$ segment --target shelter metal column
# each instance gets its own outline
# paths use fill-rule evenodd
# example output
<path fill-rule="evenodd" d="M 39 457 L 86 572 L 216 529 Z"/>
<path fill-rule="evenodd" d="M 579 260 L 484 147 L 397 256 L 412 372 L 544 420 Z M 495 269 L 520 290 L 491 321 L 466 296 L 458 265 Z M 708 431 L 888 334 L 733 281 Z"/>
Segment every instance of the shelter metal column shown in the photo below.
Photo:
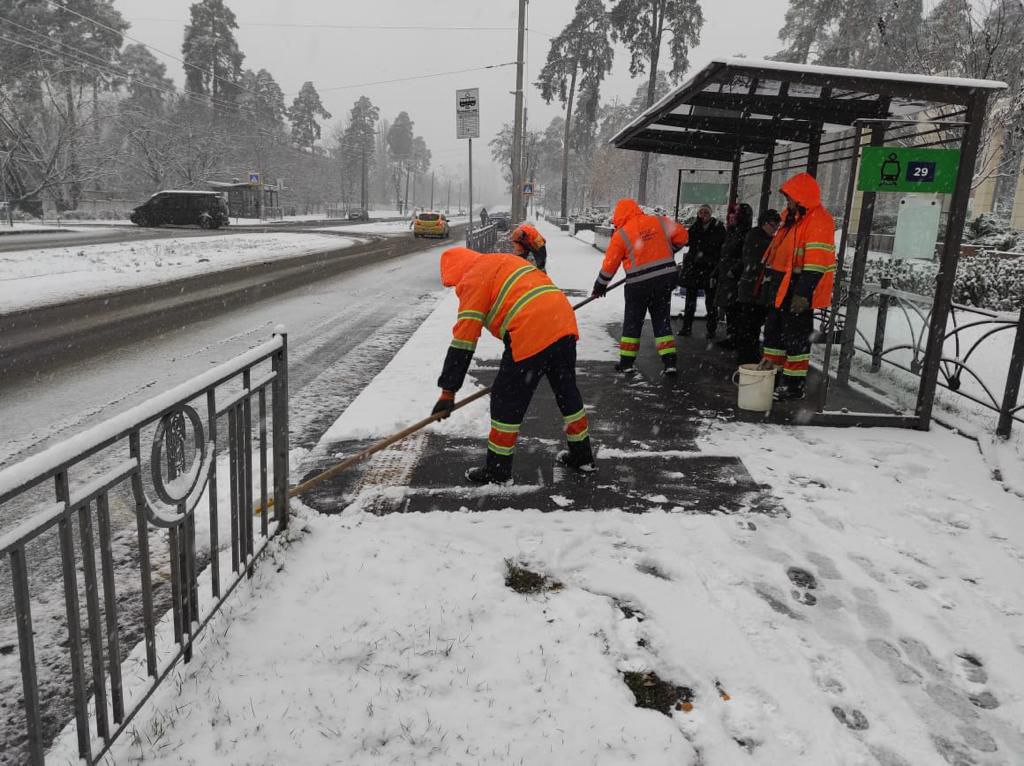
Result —
<path fill-rule="evenodd" d="M 967 124 L 961 142 L 961 152 L 956 182 L 951 200 L 936 287 L 916 409 L 919 429 L 925 430 L 929 428 L 955 278 L 960 247 L 985 114 L 987 95 L 981 91 L 973 91 L 970 97 L 964 119 Z"/>
<path fill-rule="evenodd" d="M 763 214 L 769 207 L 772 182 L 774 167 L 775 146 L 774 142 L 766 156 L 765 156 L 763 173 L 760 192 L 759 209 L 759 214 Z"/>
<path fill-rule="evenodd" d="M 861 209 L 858 224 L 856 246 L 850 279 L 845 317 L 845 324 L 837 374 L 837 385 L 848 386 L 855 346 L 857 326 L 860 305 L 862 298 L 864 276 L 866 271 L 871 229 L 873 222 L 876 192 L 863 192 Z M 886 130 L 886 123 L 873 123 L 871 130 L 870 146 L 883 146 Z"/>
<path fill-rule="evenodd" d="M 806 167 L 806 172 L 816 178 L 818 174 L 822 131 L 822 123 L 815 123 L 812 127 L 811 139 L 808 145 L 808 157 Z"/>
<path fill-rule="evenodd" d="M 739 188 L 738 190 L 739 183 L 740 165 L 742 157 L 743 148 L 739 146 L 736 150 L 732 163 L 730 180 L 729 203 L 730 207 L 734 205 L 738 200 Z"/>

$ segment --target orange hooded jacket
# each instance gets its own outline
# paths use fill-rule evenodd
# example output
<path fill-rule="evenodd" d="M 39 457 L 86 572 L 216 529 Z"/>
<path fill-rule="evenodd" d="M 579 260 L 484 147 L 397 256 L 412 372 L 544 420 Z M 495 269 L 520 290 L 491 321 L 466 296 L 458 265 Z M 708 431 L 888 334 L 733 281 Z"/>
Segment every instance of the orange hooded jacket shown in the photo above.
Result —
<path fill-rule="evenodd" d="M 515 249 L 515 254 L 524 257 L 531 252 L 536 252 L 546 245 L 546 241 L 535 227 L 527 223 L 523 223 L 518 226 L 511 235 L 511 240 Z"/>
<path fill-rule="evenodd" d="M 617 203 L 612 216 L 612 223 L 616 228 L 606 252 L 597 283 L 606 286 L 610 283 L 621 264 L 625 270 L 627 285 L 667 274 L 675 274 L 676 268 L 674 253 L 688 242 L 688 233 L 684 226 L 664 216 L 646 215 L 633 199 L 622 199 Z"/>
<path fill-rule="evenodd" d="M 511 254 L 482 254 L 464 247 L 456 247 L 445 250 L 440 259 L 441 282 L 447 287 L 454 287 L 459 300 L 459 312 L 448 354 L 439 384 L 441 388 L 454 391 L 460 388 L 480 334 L 485 326 L 495 337 L 507 342 L 514 360 L 518 362 L 538 353 L 565 336 L 579 337 L 574 311 L 565 296 L 544 273 L 519 256 Z"/>
<path fill-rule="evenodd" d="M 835 226 L 833 218 L 821 204 L 819 185 L 812 175 L 801 173 L 785 181 L 780 190 L 806 210 L 787 226 L 791 215 L 789 210 L 783 211 L 782 222 L 764 256 L 766 266 L 783 275 L 774 299 L 774 306 L 781 307 L 793 280 L 796 279 L 795 292 L 809 299 L 813 310 L 831 306 L 836 261 L 834 236 Z"/>

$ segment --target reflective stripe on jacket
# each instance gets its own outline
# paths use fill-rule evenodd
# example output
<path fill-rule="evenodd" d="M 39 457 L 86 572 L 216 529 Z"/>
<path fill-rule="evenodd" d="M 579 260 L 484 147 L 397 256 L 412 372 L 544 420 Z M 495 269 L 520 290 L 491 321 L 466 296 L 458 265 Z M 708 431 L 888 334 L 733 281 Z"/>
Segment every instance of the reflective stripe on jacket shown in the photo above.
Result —
<path fill-rule="evenodd" d="M 597 283 L 605 285 L 609 284 L 620 266 L 625 270 L 627 283 L 633 283 L 676 272 L 674 253 L 686 244 L 688 237 L 685 227 L 663 216 L 646 215 L 633 200 L 623 199 L 617 203 L 612 221 L 616 228 L 606 252 Z"/>

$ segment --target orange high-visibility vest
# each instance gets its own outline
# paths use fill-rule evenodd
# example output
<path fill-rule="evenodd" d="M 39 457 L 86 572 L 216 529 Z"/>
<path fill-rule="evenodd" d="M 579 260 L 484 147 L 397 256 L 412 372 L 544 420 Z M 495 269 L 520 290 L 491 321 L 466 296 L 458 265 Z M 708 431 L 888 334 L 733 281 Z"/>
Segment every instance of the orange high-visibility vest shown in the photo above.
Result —
<path fill-rule="evenodd" d="M 459 299 L 458 319 L 453 329 L 452 347 L 473 351 L 484 326 L 497 338 L 504 340 L 509 336 L 512 356 L 516 362 L 534 355 L 561 338 L 570 335 L 578 339 L 579 335 L 574 312 L 566 297 L 543 272 L 522 258 L 512 254 L 481 254 L 463 247 L 457 247 L 444 251 L 441 260 L 441 275 L 444 286 L 454 286 Z"/>
<path fill-rule="evenodd" d="M 625 270 L 627 285 L 675 272 L 676 267 L 674 253 L 688 242 L 688 232 L 684 226 L 663 216 L 645 215 L 635 201 L 628 199 L 618 201 L 611 221 L 616 228 L 608 246 L 598 279 L 598 283 L 608 285 L 621 264 Z"/>

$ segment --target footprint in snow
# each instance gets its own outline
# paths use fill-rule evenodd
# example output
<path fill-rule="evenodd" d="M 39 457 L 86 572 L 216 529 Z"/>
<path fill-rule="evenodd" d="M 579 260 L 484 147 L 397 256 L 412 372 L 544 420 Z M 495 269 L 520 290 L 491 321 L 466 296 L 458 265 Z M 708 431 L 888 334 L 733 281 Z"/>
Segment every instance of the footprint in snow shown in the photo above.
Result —
<path fill-rule="evenodd" d="M 869 723 L 866 717 L 861 711 L 854 708 L 846 709 L 839 706 L 833 706 L 831 709 L 835 717 L 848 728 L 855 731 L 861 731 L 869 728 Z"/>
<path fill-rule="evenodd" d="M 792 597 L 799 602 L 805 605 L 812 606 L 817 604 L 817 597 L 809 591 L 817 589 L 817 580 L 810 572 L 805 569 L 798 567 L 792 566 L 787 569 L 787 575 L 795 587 L 791 592 Z"/>
<path fill-rule="evenodd" d="M 918 683 L 922 677 L 919 671 L 904 661 L 898 648 L 883 639 L 876 638 L 868 640 L 867 645 L 870 651 L 878 658 L 886 663 L 893 675 L 899 683 L 907 684 Z"/>
<path fill-rule="evenodd" d="M 838 570 L 833 560 L 823 554 L 815 552 L 809 552 L 805 554 L 808 561 L 816 567 L 820 576 L 825 579 L 837 580 L 842 578 Z"/>

